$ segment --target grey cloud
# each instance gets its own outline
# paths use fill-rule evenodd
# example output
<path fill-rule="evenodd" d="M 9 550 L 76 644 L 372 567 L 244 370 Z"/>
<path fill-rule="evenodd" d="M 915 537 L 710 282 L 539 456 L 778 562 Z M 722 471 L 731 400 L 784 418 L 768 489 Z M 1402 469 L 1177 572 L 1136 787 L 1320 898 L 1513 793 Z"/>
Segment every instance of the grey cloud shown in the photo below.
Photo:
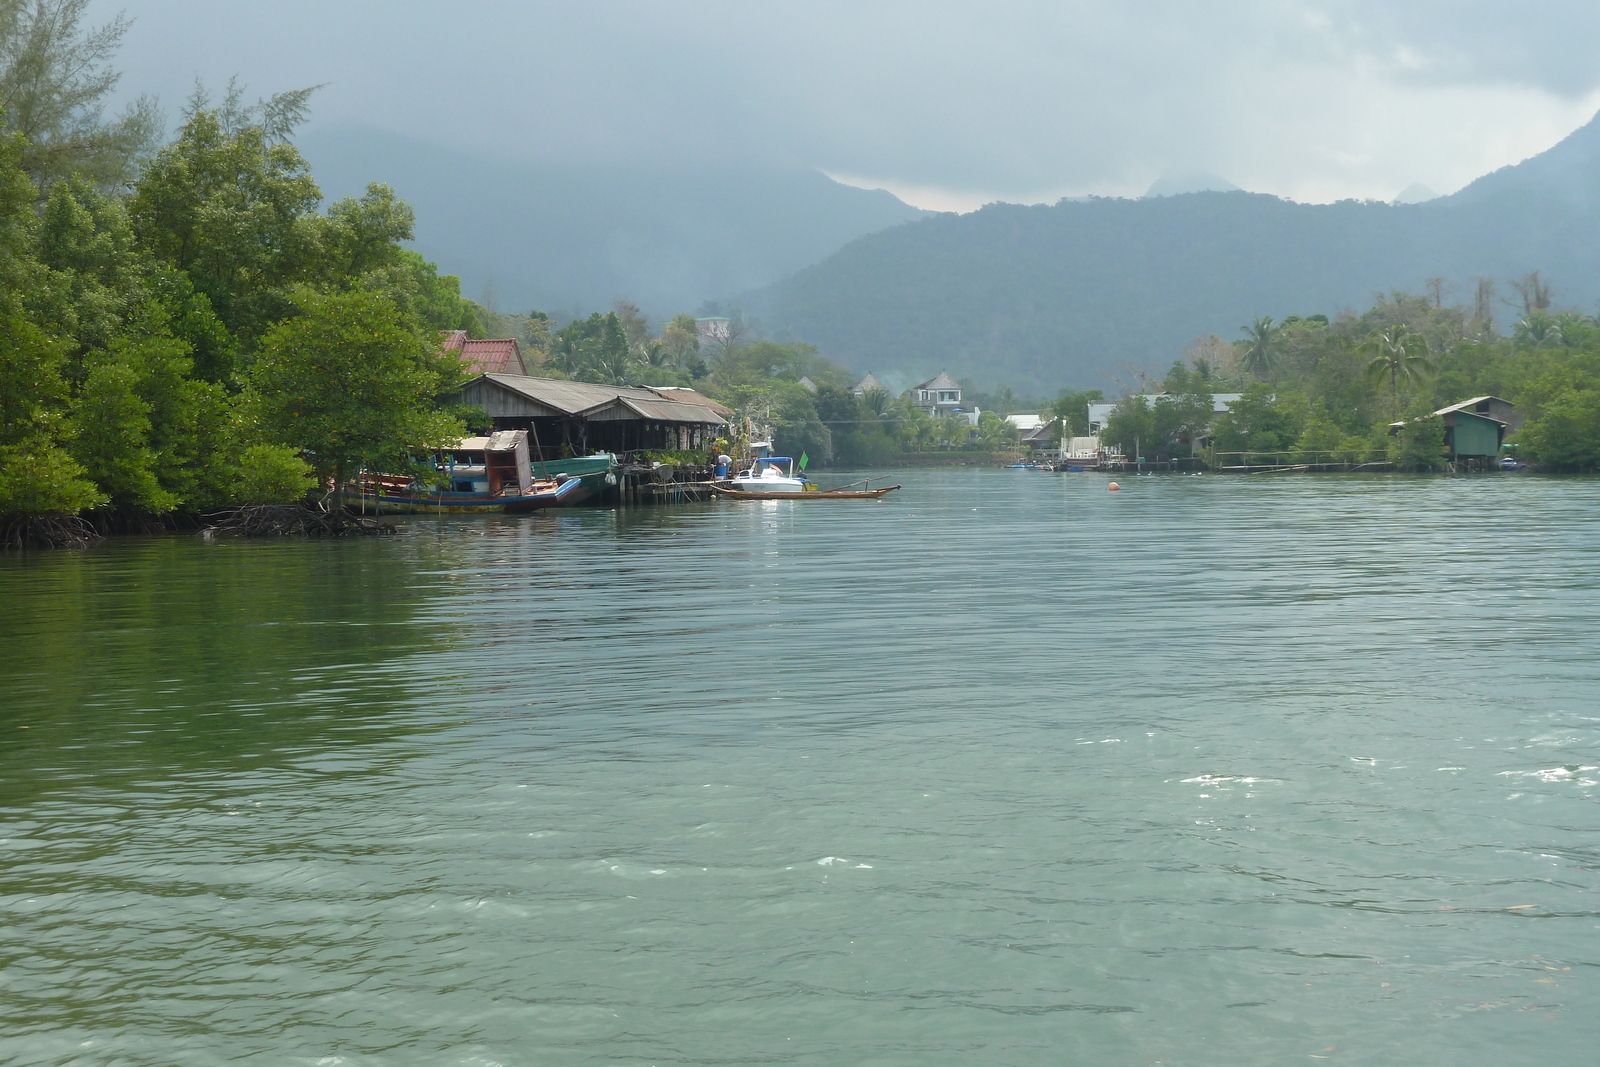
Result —
<path fill-rule="evenodd" d="M 1600 86 L 1590 49 L 1600 37 L 1600 5 L 1375 0 L 1075 2 L 951 3 L 936 0 L 676 3 L 614 2 L 504 4 L 477 0 L 347 0 L 338 4 L 291 0 L 248 6 L 184 0 L 145 0 L 127 51 L 128 87 L 180 96 L 195 73 L 219 82 L 235 71 L 263 91 L 325 80 L 333 83 L 319 104 L 319 120 L 363 124 L 532 158 L 639 162 L 727 157 L 796 163 L 880 180 L 1014 196 L 1141 190 L 1164 171 L 1213 170 L 1248 186 L 1251 174 L 1286 187 L 1315 180 L 1348 196 L 1389 182 L 1385 197 L 1414 180 L 1458 185 L 1477 160 L 1413 172 L 1451 152 L 1472 153 L 1434 128 L 1417 129 L 1416 158 L 1385 162 L 1406 123 L 1438 123 L 1440 89 L 1482 94 L 1525 90 L 1571 100 Z M 1421 95 L 1390 106 L 1374 84 Z M 1468 113 L 1460 123 L 1507 121 Z"/>

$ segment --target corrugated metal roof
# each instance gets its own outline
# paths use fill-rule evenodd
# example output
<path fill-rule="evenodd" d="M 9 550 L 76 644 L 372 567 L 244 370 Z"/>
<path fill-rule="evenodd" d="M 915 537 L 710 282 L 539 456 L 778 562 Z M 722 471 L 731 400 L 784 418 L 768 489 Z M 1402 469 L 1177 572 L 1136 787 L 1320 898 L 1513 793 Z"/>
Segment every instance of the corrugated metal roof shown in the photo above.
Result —
<path fill-rule="evenodd" d="M 526 369 L 518 342 L 514 339 L 461 339 L 458 345 L 447 344 L 447 348 L 455 348 L 460 352 L 462 361 L 468 374 L 506 374 L 525 375 Z"/>
<path fill-rule="evenodd" d="M 724 418 L 709 408 L 696 404 L 689 404 L 659 399 L 648 400 L 624 396 L 618 398 L 623 405 L 648 420 L 672 422 L 706 424 L 721 424 L 725 422 Z"/>
<path fill-rule="evenodd" d="M 1461 411 L 1469 407 L 1474 407 L 1478 404 L 1487 401 L 1496 401 L 1510 407 L 1514 407 L 1513 403 L 1492 395 L 1485 395 L 1476 397 L 1437 410 L 1432 414 L 1441 415 Z"/>
<path fill-rule="evenodd" d="M 733 414 L 732 409 L 688 387 L 645 387 L 671 401 L 697 405 L 708 408 L 719 415 L 726 417 Z"/>
<path fill-rule="evenodd" d="M 710 424 L 723 424 L 727 419 L 715 410 L 700 403 L 687 403 L 666 399 L 660 392 L 644 387 L 611 386 L 510 374 L 489 373 L 482 376 L 500 385 L 542 405 L 572 416 L 588 414 L 620 401 L 642 418 L 656 421 Z M 714 403 L 694 393 L 695 398 Z"/>

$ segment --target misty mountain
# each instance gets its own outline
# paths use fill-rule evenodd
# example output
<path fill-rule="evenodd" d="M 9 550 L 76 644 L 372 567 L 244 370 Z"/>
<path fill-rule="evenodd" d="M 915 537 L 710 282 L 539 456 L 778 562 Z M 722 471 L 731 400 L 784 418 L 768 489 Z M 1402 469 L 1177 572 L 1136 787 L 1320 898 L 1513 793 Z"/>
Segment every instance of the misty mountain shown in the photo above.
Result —
<path fill-rule="evenodd" d="M 1194 172 L 1190 173 L 1164 175 L 1151 184 L 1145 194 L 1146 197 L 1169 196 L 1200 192 L 1221 192 L 1238 191 L 1240 187 L 1220 176 L 1209 172 Z"/>
<path fill-rule="evenodd" d="M 643 165 L 633 168 L 532 162 L 471 154 L 371 129 L 318 130 L 313 126 L 297 140 L 326 196 L 359 195 L 369 181 L 385 181 L 417 209 L 417 249 L 463 281 L 463 294 L 480 300 L 491 283 L 502 310 L 538 308 L 560 314 L 608 308 L 614 297 L 628 295 L 648 312 L 661 316 L 697 308 L 706 298 L 763 286 L 820 260 L 853 238 L 927 215 L 887 193 L 840 185 L 816 171 L 717 159 L 707 152 L 693 165 Z"/>
<path fill-rule="evenodd" d="M 1429 277 L 1445 276 L 1464 300 L 1480 275 L 1503 280 L 1538 268 L 1554 282 L 1556 303 L 1593 310 L 1600 284 L 1600 122 L 1594 120 L 1542 155 L 1485 176 L 1455 194 L 1419 204 L 1361 202 L 1309 205 L 1246 192 L 1202 192 L 1135 199 L 1096 199 L 1036 206 L 995 204 L 963 216 L 940 215 L 857 239 L 826 260 L 742 300 L 773 334 L 805 338 L 830 357 L 860 371 L 915 380 L 946 369 L 955 375 L 1027 391 L 1103 385 L 1129 379 L 1134 368 L 1162 371 L 1198 335 L 1236 338 L 1253 315 L 1329 314 L 1366 307 L 1377 293 L 1398 289 L 1420 292 Z"/>

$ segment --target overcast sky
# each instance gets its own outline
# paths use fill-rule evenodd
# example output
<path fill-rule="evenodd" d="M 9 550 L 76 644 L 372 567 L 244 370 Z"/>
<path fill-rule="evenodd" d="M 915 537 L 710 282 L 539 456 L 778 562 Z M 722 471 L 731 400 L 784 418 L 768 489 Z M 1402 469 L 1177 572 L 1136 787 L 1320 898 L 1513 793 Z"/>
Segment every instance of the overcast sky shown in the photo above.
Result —
<path fill-rule="evenodd" d="M 1035 202 L 1082 194 L 1139 195 L 1161 174 L 1211 170 L 1245 188 L 1305 201 L 1391 197 L 1414 181 L 1448 193 L 1481 174 L 1543 150 L 1589 119 L 1600 105 L 1600 3 L 1595 0 L 1056 0 L 884 0 L 685 0 L 678 2 L 491 0 L 95 0 L 99 19 L 123 10 L 136 19 L 121 56 L 125 91 L 157 93 L 174 112 L 197 76 L 217 85 L 236 73 L 258 94 L 328 81 L 315 106 L 318 126 L 371 125 L 470 149 L 581 161 L 642 163 L 740 158 L 810 165 L 852 184 L 889 189 L 921 207 L 966 210 L 996 199 Z"/>

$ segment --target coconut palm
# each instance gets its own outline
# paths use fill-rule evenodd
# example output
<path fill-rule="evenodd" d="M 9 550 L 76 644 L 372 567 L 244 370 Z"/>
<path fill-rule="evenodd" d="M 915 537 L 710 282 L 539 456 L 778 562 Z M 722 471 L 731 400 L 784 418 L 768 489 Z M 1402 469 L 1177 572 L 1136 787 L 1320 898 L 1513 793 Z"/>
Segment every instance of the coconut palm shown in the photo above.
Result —
<path fill-rule="evenodd" d="M 884 417 L 894 400 L 886 389 L 868 389 L 863 393 L 861 400 L 864 406 L 880 419 Z"/>
<path fill-rule="evenodd" d="M 1558 318 L 1541 309 L 1537 309 L 1531 312 L 1516 323 L 1513 329 L 1513 342 L 1520 347 L 1529 348 L 1551 347 L 1563 342 L 1563 332 Z"/>
<path fill-rule="evenodd" d="M 1251 325 L 1240 328 L 1246 335 L 1247 347 L 1240 360 L 1241 368 L 1263 380 L 1269 379 L 1278 367 L 1277 336 L 1281 328 L 1276 325 L 1271 317 L 1257 315 Z"/>
<path fill-rule="evenodd" d="M 1376 381 L 1387 376 L 1391 389 L 1392 418 L 1399 419 L 1398 382 L 1403 379 L 1410 383 L 1418 381 L 1433 370 L 1426 341 L 1421 335 L 1413 333 L 1403 324 L 1396 324 L 1387 329 L 1370 335 L 1364 348 L 1373 355 L 1366 368 L 1369 379 Z"/>

